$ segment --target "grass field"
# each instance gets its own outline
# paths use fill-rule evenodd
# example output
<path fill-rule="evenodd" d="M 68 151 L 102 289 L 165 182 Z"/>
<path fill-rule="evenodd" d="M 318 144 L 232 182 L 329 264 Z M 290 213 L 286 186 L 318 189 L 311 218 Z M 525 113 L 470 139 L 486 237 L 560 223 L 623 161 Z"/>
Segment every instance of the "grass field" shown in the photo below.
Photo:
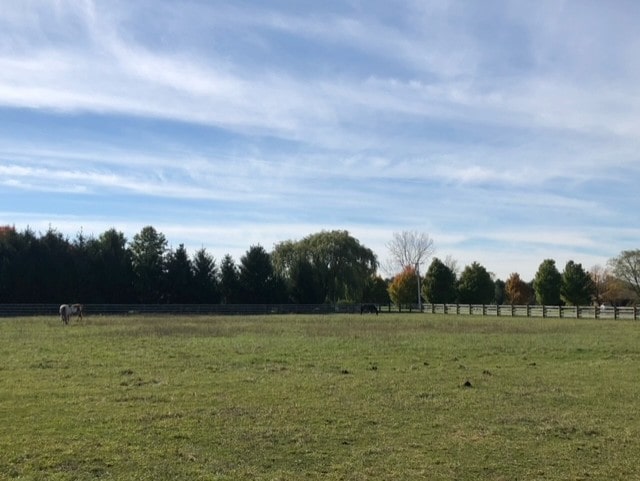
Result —
<path fill-rule="evenodd" d="M 159 317 L 89 317 L 64 328 L 55 318 L 0 319 L 0 480 L 78 480 L 101 479 L 144 480 L 564 480 L 640 480 L 640 375 L 640 322 L 561 319 L 519 319 L 387 314 L 379 316 Z"/>

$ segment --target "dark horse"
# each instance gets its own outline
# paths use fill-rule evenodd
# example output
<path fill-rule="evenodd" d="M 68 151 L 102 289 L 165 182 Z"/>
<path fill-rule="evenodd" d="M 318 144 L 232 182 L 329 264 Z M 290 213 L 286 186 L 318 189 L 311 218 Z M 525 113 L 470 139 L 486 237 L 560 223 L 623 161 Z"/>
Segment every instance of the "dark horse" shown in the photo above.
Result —
<path fill-rule="evenodd" d="M 378 316 L 378 308 L 373 304 L 362 304 L 361 307 L 361 314 L 366 313 L 374 313 Z"/>

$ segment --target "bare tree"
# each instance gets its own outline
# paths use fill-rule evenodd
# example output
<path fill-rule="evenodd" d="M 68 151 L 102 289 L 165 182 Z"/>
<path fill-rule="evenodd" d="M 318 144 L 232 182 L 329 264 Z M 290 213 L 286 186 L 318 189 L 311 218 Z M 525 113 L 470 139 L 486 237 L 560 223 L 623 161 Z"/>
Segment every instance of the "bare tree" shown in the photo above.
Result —
<path fill-rule="evenodd" d="M 452 255 L 447 255 L 442 263 L 451 270 L 456 277 L 456 278 L 460 276 L 461 269 L 460 268 L 458 264 L 458 261 L 451 256 Z"/>
<path fill-rule="evenodd" d="M 387 245 L 391 257 L 390 262 L 393 267 L 402 270 L 408 267 L 414 268 L 418 282 L 417 287 L 418 303 L 420 311 L 422 310 L 421 289 L 420 268 L 434 252 L 433 240 L 425 233 L 420 233 L 416 231 L 404 231 L 400 233 L 394 233 L 392 239 Z"/>
<path fill-rule="evenodd" d="M 589 273 L 593 283 L 594 287 L 594 293 L 593 295 L 595 303 L 599 306 L 603 303 L 608 289 L 609 279 L 611 275 L 608 269 L 600 265 L 595 265 L 591 268 Z"/>
<path fill-rule="evenodd" d="M 609 264 L 612 269 L 615 276 L 624 281 L 625 281 L 634 292 L 637 299 L 640 299 L 640 249 L 634 250 L 622 251 L 618 257 L 609 260 Z"/>

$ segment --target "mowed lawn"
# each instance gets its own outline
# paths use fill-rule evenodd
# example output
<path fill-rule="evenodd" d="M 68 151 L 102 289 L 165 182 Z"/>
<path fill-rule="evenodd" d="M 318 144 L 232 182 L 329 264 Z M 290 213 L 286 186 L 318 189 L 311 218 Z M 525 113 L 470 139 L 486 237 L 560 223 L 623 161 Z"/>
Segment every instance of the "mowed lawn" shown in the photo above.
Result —
<path fill-rule="evenodd" d="M 561 319 L 490 318 L 386 313 L 382 315 L 186 317 L 91 317 L 64 327 L 56 317 L 0 319 L 0 479 L 41 480 L 416 480 L 640 480 L 640 322 Z"/>

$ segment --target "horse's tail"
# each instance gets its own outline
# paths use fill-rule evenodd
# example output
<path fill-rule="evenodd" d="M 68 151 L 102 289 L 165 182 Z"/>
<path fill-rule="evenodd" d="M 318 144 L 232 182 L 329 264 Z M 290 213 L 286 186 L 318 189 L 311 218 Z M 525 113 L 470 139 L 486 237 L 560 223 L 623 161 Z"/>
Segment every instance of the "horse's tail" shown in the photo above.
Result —
<path fill-rule="evenodd" d="M 59 311 L 61 319 L 61 320 L 64 324 L 68 324 L 69 316 L 69 312 L 70 308 L 67 304 L 63 304 L 59 306 Z"/>

